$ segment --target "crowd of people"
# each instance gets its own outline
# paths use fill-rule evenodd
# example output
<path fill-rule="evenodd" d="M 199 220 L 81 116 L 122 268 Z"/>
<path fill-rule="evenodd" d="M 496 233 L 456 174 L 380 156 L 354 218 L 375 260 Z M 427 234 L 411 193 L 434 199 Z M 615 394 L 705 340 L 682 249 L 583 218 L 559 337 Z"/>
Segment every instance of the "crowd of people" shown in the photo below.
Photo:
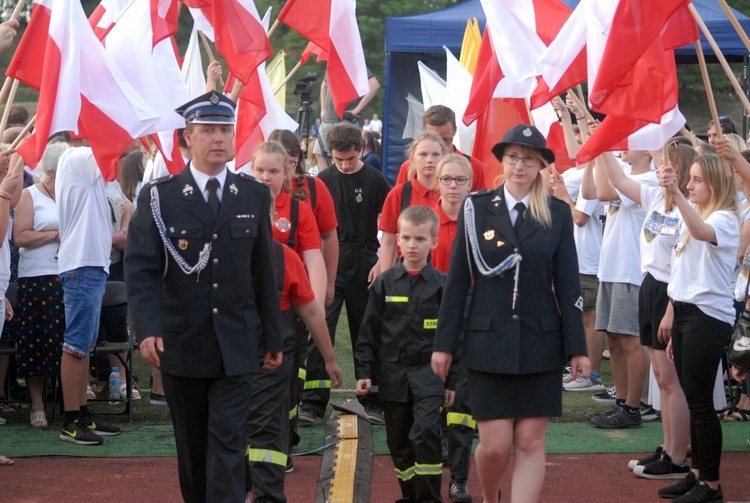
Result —
<path fill-rule="evenodd" d="M 422 132 L 412 140 L 392 189 L 380 168 L 380 118 L 363 114 L 380 87 L 369 74 L 369 92 L 338 117 L 325 81 L 321 89 L 321 118 L 303 135 L 277 129 L 256 149 L 249 167 L 233 170 L 235 102 L 212 90 L 175 110 L 186 119 L 179 143 L 188 167 L 179 174 L 162 176 L 165 162 L 139 141 L 120 159 L 117 181 L 105 182 L 88 145 L 63 133 L 52 137 L 33 175 L 12 151 L 0 154 L 0 293 L 17 284 L 15 313 L 8 302 L 0 303 L 0 319 L 12 321 L 15 377 L 25 379 L 30 399 L 30 426 L 47 429 L 44 379 L 60 375 L 64 413 L 59 439 L 78 445 L 98 445 L 121 430 L 93 415 L 87 404 L 117 360 L 92 362 L 93 346 L 136 339 L 143 358 L 153 366 L 150 403 L 169 406 L 176 441 L 180 489 L 185 501 L 244 501 L 250 491 L 255 501 L 284 502 L 284 476 L 294 469 L 291 454 L 306 426 L 324 422 L 332 390 L 344 379 L 333 349 L 341 312 L 345 306 L 360 406 L 369 422 L 383 425 L 404 502 L 441 501 L 442 466 L 450 466 L 449 496 L 453 502 L 472 502 L 467 484 L 473 440 L 478 431 L 475 461 L 484 503 L 501 501 L 500 485 L 512 461 L 512 501 L 538 501 L 545 476 L 545 438 L 549 418 L 562 415 L 563 393 L 586 392 L 611 408 L 590 414 L 591 427 L 610 429 L 637 427 L 661 413 L 663 439 L 653 452 L 627 465 L 637 477 L 677 480 L 657 494 L 680 503 L 723 502 L 720 480 L 721 422 L 750 420 L 745 369 L 723 369 L 720 364 L 739 312 L 745 307 L 750 261 L 750 153 L 729 119 L 707 124 L 707 143 L 685 130 L 658 151 L 606 152 L 593 162 L 559 173 L 543 135 L 534 125 L 515 125 L 491 151 L 503 168 L 498 180 L 486 180 L 483 163 L 455 149 L 456 115 L 440 104 L 424 111 Z M 599 124 L 574 102 L 555 99 L 570 160 Z M 732 374 L 744 385 L 741 400 L 721 415 L 725 398 L 714 385 Z M 128 307 L 101 307 L 108 280 L 126 283 Z M 29 118 L 16 106 L 3 137 L 3 151 Z M 141 390 L 126 385 L 126 369 L 120 367 L 123 383 L 118 391 L 125 401 L 141 399 Z M 607 388 L 601 367 L 605 346 L 611 359 L 613 385 Z M 12 23 L 0 25 L 0 45 L 15 29 Z M 0 390 L 4 390 L 8 359 L 0 359 Z"/>

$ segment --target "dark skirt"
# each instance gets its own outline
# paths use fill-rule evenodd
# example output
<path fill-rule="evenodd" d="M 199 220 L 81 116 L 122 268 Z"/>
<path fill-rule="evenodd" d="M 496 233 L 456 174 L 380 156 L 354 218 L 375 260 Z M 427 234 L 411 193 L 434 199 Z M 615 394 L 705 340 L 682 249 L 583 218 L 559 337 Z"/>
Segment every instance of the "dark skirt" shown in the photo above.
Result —
<path fill-rule="evenodd" d="M 469 398 L 473 416 L 477 421 L 525 417 L 549 417 L 562 415 L 562 395 L 561 374 L 559 369 L 542 373 L 517 375 L 486 373 L 469 369 L 468 374 L 470 394 Z"/>
<path fill-rule="evenodd" d="M 62 286 L 58 275 L 49 275 L 45 276 L 18 278 L 17 303 L 15 318 L 17 331 L 18 352 L 16 356 L 18 377 L 45 376 L 58 375 L 61 358 L 65 323 Z"/>

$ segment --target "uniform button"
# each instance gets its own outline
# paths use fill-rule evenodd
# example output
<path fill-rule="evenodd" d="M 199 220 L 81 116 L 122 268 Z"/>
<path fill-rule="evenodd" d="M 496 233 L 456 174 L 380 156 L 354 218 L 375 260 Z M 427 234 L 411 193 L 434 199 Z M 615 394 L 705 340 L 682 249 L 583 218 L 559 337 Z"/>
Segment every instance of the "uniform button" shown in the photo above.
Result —
<path fill-rule="evenodd" d="M 212 262 L 215 265 L 219 263 L 219 262 L 218 258 L 214 258 Z"/>
<path fill-rule="evenodd" d="M 519 249 L 518 248 L 514 248 L 514 253 L 518 253 L 519 251 Z"/>
<path fill-rule="evenodd" d="M 515 314 L 513 316 L 512 314 L 512 319 L 515 321 L 519 319 L 519 315 Z"/>
<path fill-rule="evenodd" d="M 213 234 L 212 238 L 213 240 L 217 240 L 218 238 L 218 234 Z"/>
<path fill-rule="evenodd" d="M 218 289 L 218 284 L 216 283 L 215 282 L 212 286 L 214 290 Z"/>
<path fill-rule="evenodd" d="M 218 308 L 213 308 L 212 312 L 214 313 L 212 314 L 218 314 Z"/>

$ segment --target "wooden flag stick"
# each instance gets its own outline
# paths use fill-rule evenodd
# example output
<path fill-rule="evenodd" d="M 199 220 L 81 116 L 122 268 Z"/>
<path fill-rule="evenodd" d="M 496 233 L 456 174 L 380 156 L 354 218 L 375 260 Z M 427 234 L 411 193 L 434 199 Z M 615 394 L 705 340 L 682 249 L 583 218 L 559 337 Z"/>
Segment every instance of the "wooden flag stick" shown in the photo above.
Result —
<path fill-rule="evenodd" d="M 9 19 L 17 20 L 18 17 L 25 6 L 26 2 L 26 0 L 18 0 L 18 1 Z"/>
<path fill-rule="evenodd" d="M 526 110 L 529 120 L 530 125 L 535 126 L 533 116 L 531 112 L 529 100 L 530 99 L 526 98 L 524 100 Z"/>
<path fill-rule="evenodd" d="M 718 0 L 719 3 L 739 36 L 748 50 L 750 52 L 750 39 L 741 26 L 739 22 L 734 14 L 725 0 Z"/>
<path fill-rule="evenodd" d="M 206 36 L 205 35 L 201 30 L 197 30 L 203 44 L 205 50 L 209 58 L 210 62 L 216 61 L 215 60 L 215 58 L 213 54 Z"/>
<path fill-rule="evenodd" d="M 4 102 L 10 90 L 14 80 L 12 77 L 6 77 L 6 78 L 2 87 L 0 90 L 0 104 Z"/>
<path fill-rule="evenodd" d="M 14 101 L 17 90 L 19 83 L 18 79 L 13 79 L 13 80 L 9 96 L 3 112 L 2 117 L 0 120 L 0 132 L 5 131 L 11 107 Z"/>
<path fill-rule="evenodd" d="M 22 131 L 21 131 L 17 137 L 11 144 L 8 148 L 8 150 L 14 150 L 26 137 L 26 136 L 30 131 L 34 125 L 36 118 L 35 114 L 29 121 Z"/>
<path fill-rule="evenodd" d="M 280 22 L 277 17 L 267 34 L 269 40 L 277 28 L 279 26 Z"/>
<path fill-rule="evenodd" d="M 577 84 L 575 88 L 575 90 L 579 99 L 582 103 L 586 103 L 586 99 L 582 90 L 582 88 L 581 84 Z"/>
<path fill-rule="evenodd" d="M 586 120 L 593 120 L 593 117 L 587 107 L 585 103 L 576 93 L 571 90 L 568 94 L 578 107 L 582 109 L 584 113 Z"/>
<path fill-rule="evenodd" d="M 708 75 L 704 54 L 701 47 L 700 40 L 696 40 L 694 43 L 704 84 L 704 86 L 714 127 L 720 133 L 720 123 L 712 90 L 710 79 Z M 731 171 L 729 164 L 725 158 L 723 158 L 724 170 L 727 177 L 731 176 Z"/>
<path fill-rule="evenodd" d="M 750 114 L 750 102 L 744 92 L 732 70 L 711 33 L 695 8 L 692 3 L 687 6 L 713 50 L 728 78 L 744 107 L 747 114 Z"/>
<path fill-rule="evenodd" d="M 302 61 L 298 61 L 298 62 L 292 70 L 286 75 L 284 79 L 279 85 L 275 90 L 274 88 L 273 94 L 276 95 L 279 91 L 283 89 L 284 87 L 299 69 L 302 65 Z"/>

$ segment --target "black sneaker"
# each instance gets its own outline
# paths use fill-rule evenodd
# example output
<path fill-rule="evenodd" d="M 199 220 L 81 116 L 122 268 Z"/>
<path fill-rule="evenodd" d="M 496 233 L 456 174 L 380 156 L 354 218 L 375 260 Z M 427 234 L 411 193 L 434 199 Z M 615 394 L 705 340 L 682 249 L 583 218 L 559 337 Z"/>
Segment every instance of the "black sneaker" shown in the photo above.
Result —
<path fill-rule="evenodd" d="M 365 415 L 368 421 L 372 424 L 381 425 L 385 424 L 384 413 L 381 405 L 375 403 L 371 403 L 365 410 Z"/>
<path fill-rule="evenodd" d="M 287 456 L 287 461 L 285 471 L 287 473 L 291 473 L 294 471 L 294 467 L 292 458 L 291 454 Z"/>
<path fill-rule="evenodd" d="M 313 410 L 301 407 L 300 407 L 298 411 L 298 417 L 297 415 L 299 425 L 318 425 L 324 423 L 323 417 L 315 413 Z"/>
<path fill-rule="evenodd" d="M 461 481 L 453 481 L 450 485 L 450 489 L 449 494 L 452 501 L 456 503 L 472 503 L 472 498 L 468 490 L 465 482 Z"/>
<path fill-rule="evenodd" d="M 600 428 L 607 429 L 617 429 L 631 427 L 637 427 L 641 426 L 641 420 L 640 413 L 631 414 L 627 412 L 622 408 L 618 407 L 619 410 L 610 415 L 604 417 L 600 416 L 596 417 L 591 420 L 593 424 Z"/>
<path fill-rule="evenodd" d="M 633 470 L 634 474 L 641 477 L 651 479 L 683 479 L 690 470 L 689 464 L 679 465 L 674 464 L 669 456 L 665 452 L 661 457 L 644 465 L 636 466 Z"/>
<path fill-rule="evenodd" d="M 613 387 L 609 389 L 596 394 L 592 395 L 592 398 L 595 402 L 605 404 L 616 404 L 616 389 L 613 385 Z"/>
<path fill-rule="evenodd" d="M 100 445 L 104 442 L 102 438 L 91 430 L 80 425 L 75 421 L 67 424 L 63 427 L 58 439 L 80 445 Z"/>
<path fill-rule="evenodd" d="M 153 390 L 150 394 L 150 402 L 149 400 L 150 405 L 159 405 L 157 406 L 167 405 L 167 401 L 166 400 L 165 395 L 154 393 Z"/>
<path fill-rule="evenodd" d="M 710 488 L 703 480 L 700 480 L 685 494 L 674 499 L 675 503 L 721 503 L 724 501 L 722 489 L 720 485 L 715 489 Z"/>
<path fill-rule="evenodd" d="M 120 428 L 109 424 L 93 416 L 89 416 L 87 417 L 79 419 L 75 421 L 82 426 L 87 428 L 100 436 L 114 436 L 120 434 Z"/>
<path fill-rule="evenodd" d="M 685 478 L 670 486 L 658 490 L 658 494 L 661 498 L 670 499 L 675 499 L 689 492 L 697 483 L 696 477 L 692 471 L 690 471 Z"/>
<path fill-rule="evenodd" d="M 603 411 L 588 413 L 586 417 L 589 422 L 593 422 L 594 418 L 599 417 L 604 417 L 609 416 L 617 412 L 617 411 L 622 408 L 618 405 L 614 405 L 609 408 Z"/>
<path fill-rule="evenodd" d="M 631 471 L 637 466 L 645 465 L 653 461 L 660 459 L 663 451 L 663 448 L 660 446 L 658 446 L 655 451 L 655 452 L 643 458 L 635 460 L 630 460 L 628 463 L 628 467 Z"/>
<path fill-rule="evenodd" d="M 656 411 L 652 406 L 644 404 L 640 404 L 640 412 L 642 421 L 652 421 L 658 419 L 658 415 Z"/>

